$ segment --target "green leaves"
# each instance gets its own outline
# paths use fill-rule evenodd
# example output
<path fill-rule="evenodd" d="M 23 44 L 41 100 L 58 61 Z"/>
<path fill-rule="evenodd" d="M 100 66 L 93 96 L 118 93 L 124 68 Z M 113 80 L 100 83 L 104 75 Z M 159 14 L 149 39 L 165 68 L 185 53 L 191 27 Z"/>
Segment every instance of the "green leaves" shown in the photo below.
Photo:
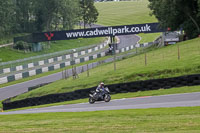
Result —
<path fill-rule="evenodd" d="M 198 0 L 198 17 L 200 17 L 200 0 Z"/>
<path fill-rule="evenodd" d="M 14 6 L 11 0 L 0 0 L 0 37 L 3 36 L 7 35 L 9 34 L 11 29 L 13 26 L 14 9 Z"/>
<path fill-rule="evenodd" d="M 0 37 L 11 34 L 16 33 L 26 33 L 35 32 L 52 31 L 65 29 L 66 30 L 73 29 L 75 25 L 79 22 L 84 18 L 84 22 L 91 24 L 97 21 L 98 12 L 94 6 L 94 1 L 92 0 L 84 0 L 84 7 L 80 7 L 80 0 L 0 0 Z"/>
<path fill-rule="evenodd" d="M 171 27 L 172 30 L 178 30 L 181 28 L 183 28 L 188 36 L 188 37 L 193 38 L 198 36 L 199 33 L 200 35 L 200 16 L 199 18 L 200 12 L 200 0 L 189 0 L 191 1 L 185 0 L 149 0 L 150 4 L 149 3 L 149 7 L 152 11 L 152 14 L 154 14 L 164 28 Z"/>
<path fill-rule="evenodd" d="M 94 0 L 81 0 L 80 2 L 81 12 L 81 16 L 84 23 L 84 27 L 85 29 L 85 25 L 88 24 L 96 23 L 97 22 L 97 18 L 99 14 L 95 6 L 94 5 Z"/>

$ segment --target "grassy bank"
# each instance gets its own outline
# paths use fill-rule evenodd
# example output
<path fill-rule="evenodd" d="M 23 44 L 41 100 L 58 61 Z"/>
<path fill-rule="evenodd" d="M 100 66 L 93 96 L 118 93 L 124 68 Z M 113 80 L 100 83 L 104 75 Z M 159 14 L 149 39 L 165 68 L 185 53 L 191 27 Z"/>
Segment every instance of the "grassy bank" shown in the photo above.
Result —
<path fill-rule="evenodd" d="M 88 132 L 95 132 L 99 133 L 110 132 L 122 133 L 127 132 L 150 132 L 154 133 L 159 132 L 170 132 L 181 133 L 185 132 L 196 133 L 200 131 L 200 115 L 199 113 L 200 107 L 179 107 L 177 108 L 171 108 L 149 109 L 141 109 L 127 110 L 105 111 L 89 112 L 67 113 L 52 113 L 34 114 L 18 115 L 14 115 L 0 116 L 1 120 L 0 125 L 1 126 L 0 131 L 1 133 L 10 132 L 14 133 L 23 132 L 27 132 L 31 133 L 36 132 L 75 132 L 79 133 Z"/>
<path fill-rule="evenodd" d="M 150 13 L 150 9 L 148 8 L 148 4 L 149 4 L 148 0 L 142 0 L 138 1 L 130 1 L 112 2 L 103 2 L 95 3 L 95 5 L 99 13 L 98 22 L 96 23 L 107 26 L 122 25 L 136 24 L 145 23 L 157 22 L 157 20 L 154 16 L 150 16 L 149 13 Z"/>
<path fill-rule="evenodd" d="M 154 16 L 150 16 L 150 9 L 148 8 L 148 4 L 149 4 L 148 0 L 137 0 L 133 1 L 129 1 L 113 2 L 101 2 L 95 3 L 95 5 L 98 10 L 99 14 L 98 21 L 97 23 L 101 25 L 109 26 L 124 25 L 138 24 L 147 23 L 157 22 L 157 20 Z M 151 42 L 155 40 L 159 35 L 158 33 L 154 34 L 140 34 L 138 35 L 142 37 L 142 40 L 139 42 L 142 43 Z"/>
<path fill-rule="evenodd" d="M 155 41 L 161 34 L 162 33 L 154 33 L 146 34 L 142 33 L 137 35 L 141 37 L 140 43 L 139 41 L 140 44 L 144 43 L 151 42 Z"/>
<path fill-rule="evenodd" d="M 71 40 L 66 40 L 54 42 L 51 43 L 51 48 L 49 49 L 47 49 L 41 52 L 35 52 L 25 53 L 22 51 L 14 50 L 9 47 L 0 48 L 0 57 L 2 60 L 2 62 L 5 62 L 20 59 L 26 58 L 34 56 L 42 55 L 50 53 L 52 53 L 60 51 L 67 50 L 71 49 L 78 48 L 91 45 L 98 44 L 104 41 L 104 38 L 91 38 L 87 39 L 83 39 Z"/>
<path fill-rule="evenodd" d="M 120 83 L 134 81 L 152 79 L 172 77 L 190 74 L 200 73 L 200 48 L 199 46 L 200 38 L 197 39 L 192 40 L 185 42 L 179 43 L 178 45 L 173 45 L 159 49 L 153 50 L 147 53 L 147 65 L 145 65 L 145 55 L 143 54 L 129 58 L 116 62 L 117 69 L 118 70 L 114 71 L 112 63 L 102 65 L 90 71 L 90 77 L 88 77 L 86 72 L 79 75 L 79 79 L 73 80 L 71 77 L 67 80 L 63 80 L 57 81 L 51 84 L 21 95 L 16 98 L 21 99 L 25 98 L 45 95 L 55 93 L 69 92 L 74 90 L 79 89 L 87 88 L 95 86 L 102 81 L 107 84 Z M 179 44 L 180 50 L 180 60 L 178 60 L 177 53 L 177 47 Z"/>

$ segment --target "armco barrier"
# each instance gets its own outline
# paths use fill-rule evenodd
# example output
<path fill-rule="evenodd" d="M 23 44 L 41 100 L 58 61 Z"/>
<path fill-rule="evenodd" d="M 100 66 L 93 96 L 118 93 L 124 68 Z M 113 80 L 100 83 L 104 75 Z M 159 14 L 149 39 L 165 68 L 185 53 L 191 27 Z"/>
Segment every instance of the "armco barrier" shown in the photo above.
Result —
<path fill-rule="evenodd" d="M 187 86 L 200 85 L 200 74 L 195 74 L 197 75 L 192 75 L 182 76 L 178 77 L 161 79 L 157 79 L 142 81 L 131 82 L 127 83 L 123 83 L 117 84 L 107 85 L 109 88 L 111 92 L 111 94 L 121 93 L 132 92 L 161 89 L 161 88 L 166 89 L 170 88 L 175 87 Z M 3 109 L 5 110 L 18 108 L 32 106 L 46 104 L 59 102 L 66 101 L 75 100 L 85 98 L 87 98 L 90 91 L 95 89 L 97 87 L 92 87 L 92 88 L 77 90 L 72 92 L 57 94 L 52 94 L 40 97 L 30 98 L 18 101 L 10 102 L 9 99 L 3 101 Z"/>

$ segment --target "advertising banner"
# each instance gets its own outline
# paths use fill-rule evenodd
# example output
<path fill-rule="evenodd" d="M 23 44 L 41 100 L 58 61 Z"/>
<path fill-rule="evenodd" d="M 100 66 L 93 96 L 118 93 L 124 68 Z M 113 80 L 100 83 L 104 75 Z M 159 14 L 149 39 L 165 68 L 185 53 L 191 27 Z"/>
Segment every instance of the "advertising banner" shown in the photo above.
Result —
<path fill-rule="evenodd" d="M 30 43 L 43 42 L 48 41 L 65 40 L 81 38 L 88 38 L 97 37 L 112 36 L 127 35 L 131 34 L 148 33 L 163 32 L 164 30 L 160 28 L 159 27 L 159 23 L 147 23 L 145 24 L 126 25 L 120 26 L 101 27 L 96 28 L 80 29 L 75 30 L 59 31 L 46 32 L 38 33 L 34 33 L 30 35 L 21 37 L 14 38 L 14 42 L 20 41 L 21 40 Z"/>

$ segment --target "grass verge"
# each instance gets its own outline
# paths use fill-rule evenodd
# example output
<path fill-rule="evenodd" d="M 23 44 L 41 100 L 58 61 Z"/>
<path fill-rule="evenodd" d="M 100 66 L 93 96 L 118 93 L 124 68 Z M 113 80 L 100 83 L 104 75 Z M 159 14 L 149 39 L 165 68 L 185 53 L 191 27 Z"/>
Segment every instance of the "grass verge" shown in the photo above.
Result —
<path fill-rule="evenodd" d="M 141 37 L 141 39 L 139 43 L 141 44 L 149 42 L 152 42 L 156 40 L 157 38 L 158 37 L 159 37 L 161 33 L 154 33 L 146 34 L 142 33 L 137 35 Z"/>
<path fill-rule="evenodd" d="M 133 132 L 149 132 L 153 133 L 160 132 L 188 133 L 188 132 L 192 133 L 196 133 L 200 131 L 200 112 L 199 114 L 200 107 L 178 107 L 176 108 L 167 108 L 145 109 L 138 109 L 122 110 L 104 111 L 88 112 L 66 113 L 53 113 L 33 114 L 13 115 L 9 115 L 1 116 L 0 128 L 0 132 L 4 133 L 5 132 L 10 132 L 14 133 L 23 132 L 35 133 L 36 132 L 75 132 L 79 133 L 88 132 L 95 132 L 99 133 L 112 132 L 118 133 Z"/>

